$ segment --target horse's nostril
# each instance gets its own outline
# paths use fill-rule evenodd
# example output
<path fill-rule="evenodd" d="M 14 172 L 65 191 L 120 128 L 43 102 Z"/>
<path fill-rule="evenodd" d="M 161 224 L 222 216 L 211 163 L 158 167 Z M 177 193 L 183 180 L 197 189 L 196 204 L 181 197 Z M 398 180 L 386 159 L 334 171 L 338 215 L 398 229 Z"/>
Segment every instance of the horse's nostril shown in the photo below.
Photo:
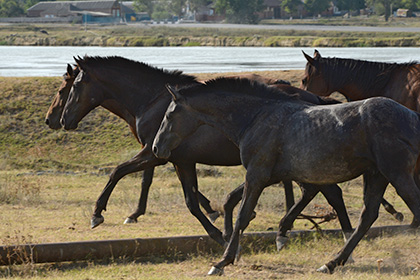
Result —
<path fill-rule="evenodd" d="M 49 119 L 47 117 L 45 121 L 46 125 L 49 125 Z"/>
<path fill-rule="evenodd" d="M 156 156 L 158 152 L 158 150 L 157 146 L 153 146 L 153 152 Z"/>

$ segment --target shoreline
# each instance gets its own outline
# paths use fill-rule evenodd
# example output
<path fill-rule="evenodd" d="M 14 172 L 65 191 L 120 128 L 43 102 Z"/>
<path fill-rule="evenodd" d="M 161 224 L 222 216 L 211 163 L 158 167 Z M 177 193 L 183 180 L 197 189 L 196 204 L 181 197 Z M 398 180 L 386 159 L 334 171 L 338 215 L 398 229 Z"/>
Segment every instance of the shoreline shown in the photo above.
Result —
<path fill-rule="evenodd" d="M 332 28 L 324 31 L 324 26 L 311 26 L 313 29 L 297 28 L 301 25 L 291 25 L 284 29 L 282 25 L 276 25 L 274 29 L 272 25 L 257 25 L 253 26 L 245 25 L 217 25 L 195 24 L 190 26 L 182 24 L 162 25 L 130 25 L 98 26 L 88 25 L 86 29 L 81 25 L 21 24 L 11 26 L 0 25 L 0 45 L 7 46 L 91 46 L 110 47 L 187 46 L 211 46 L 218 47 L 229 46 L 266 47 L 420 47 L 420 39 L 419 32 L 404 32 L 392 27 L 385 29 L 391 31 L 375 31 L 376 29 L 368 28 L 363 31 L 357 26 L 350 28 L 345 26 Z M 417 30 L 414 26 L 410 29 Z"/>

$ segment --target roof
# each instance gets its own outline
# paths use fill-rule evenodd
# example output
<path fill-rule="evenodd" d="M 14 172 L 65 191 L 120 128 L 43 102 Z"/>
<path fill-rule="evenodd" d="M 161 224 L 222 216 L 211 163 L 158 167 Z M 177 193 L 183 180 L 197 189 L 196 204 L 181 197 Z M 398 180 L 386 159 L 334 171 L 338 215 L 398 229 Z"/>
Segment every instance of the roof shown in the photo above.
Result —
<path fill-rule="evenodd" d="M 74 10 L 78 9 L 81 10 L 96 10 L 111 9 L 118 1 L 113 0 L 109 1 L 63 1 L 43 2 L 39 2 L 33 6 L 28 9 L 28 11 L 36 11 L 55 10 L 59 10 L 64 8 L 68 8 L 72 5 Z"/>

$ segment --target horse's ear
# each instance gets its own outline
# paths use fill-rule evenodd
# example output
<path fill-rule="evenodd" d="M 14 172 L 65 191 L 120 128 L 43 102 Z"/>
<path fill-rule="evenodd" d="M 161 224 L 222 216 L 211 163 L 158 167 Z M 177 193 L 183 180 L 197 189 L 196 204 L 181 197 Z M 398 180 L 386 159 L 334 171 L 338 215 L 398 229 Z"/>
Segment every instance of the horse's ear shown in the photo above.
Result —
<path fill-rule="evenodd" d="M 80 69 L 84 69 L 83 59 L 79 56 L 77 57 L 73 57 L 77 65 Z"/>
<path fill-rule="evenodd" d="M 314 59 L 308 55 L 303 51 L 302 52 L 304 56 L 308 62 L 309 64 L 314 65 Z"/>
<path fill-rule="evenodd" d="M 166 84 L 166 87 L 169 92 L 172 96 L 173 101 L 178 101 L 182 100 L 183 97 L 179 93 L 175 88 L 168 84 Z"/>
<path fill-rule="evenodd" d="M 321 55 L 318 50 L 315 49 L 314 52 L 314 58 L 321 58 Z"/>
<path fill-rule="evenodd" d="M 73 74 L 73 69 L 71 65 L 69 64 L 67 64 L 67 73 L 69 77 L 72 77 L 74 73 Z"/>

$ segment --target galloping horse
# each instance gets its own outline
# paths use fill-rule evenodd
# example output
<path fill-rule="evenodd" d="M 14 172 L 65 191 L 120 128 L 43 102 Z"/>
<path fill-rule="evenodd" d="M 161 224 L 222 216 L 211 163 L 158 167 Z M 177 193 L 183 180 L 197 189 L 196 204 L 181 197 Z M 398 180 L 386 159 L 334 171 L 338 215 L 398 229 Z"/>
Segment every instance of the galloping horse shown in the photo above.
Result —
<path fill-rule="evenodd" d="M 76 77 L 80 71 L 78 67 L 72 68 L 68 63 L 67 67 L 67 71 L 63 76 L 63 81 L 47 112 L 45 122 L 52 129 L 58 129 L 62 128 L 60 121 L 64 107 L 67 101 L 69 93 Z M 139 216 L 144 215 L 146 211 L 147 201 L 149 190 L 152 183 L 154 171 L 154 167 L 144 170 L 141 186 L 141 192 L 137 208 L 133 213 L 128 216 L 124 222 L 125 224 L 137 222 Z M 141 144 L 137 135 L 135 121 L 134 117 L 129 114 L 125 113 L 124 108 L 121 108 L 104 101 L 101 105 L 108 110 L 124 119 L 127 123 L 134 136 L 140 144 Z M 212 222 L 213 222 L 219 217 L 220 213 L 212 209 L 210 202 L 201 192 L 198 192 L 198 198 L 200 203 L 206 211 Z M 99 225 L 102 219 L 93 219 L 91 226 L 93 228 Z M 121 164 L 126 167 L 136 163 L 129 162 Z M 114 174 L 119 172 L 117 167 L 113 172 Z M 125 176 L 125 174 L 121 174 L 121 178 Z"/>
<path fill-rule="evenodd" d="M 371 97 L 380 96 L 391 98 L 410 109 L 420 112 L 420 64 L 414 62 L 406 63 L 387 63 L 350 59 L 322 57 L 316 49 L 313 58 L 303 52 L 307 62 L 305 70 L 305 76 L 302 80 L 301 88 L 309 91 L 321 96 L 327 96 L 336 91 L 344 95 L 348 101 L 361 100 Z M 413 220 L 410 226 L 415 227 L 420 226 L 420 221 Z M 417 175 L 415 179 L 418 185 L 420 185 L 420 179 Z"/>
<path fill-rule="evenodd" d="M 336 91 L 341 93 L 349 100 L 362 100 L 370 97 L 381 96 L 390 98 L 411 109 L 420 112 L 420 64 L 414 62 L 408 63 L 387 63 L 350 59 L 322 57 L 316 49 L 313 58 L 305 53 L 303 53 L 307 61 L 305 72 L 305 76 L 302 81 L 302 88 L 321 96 L 327 96 Z"/>
<path fill-rule="evenodd" d="M 111 104 L 134 118 L 136 122 L 136 131 L 138 138 L 144 146 L 140 152 L 128 162 L 119 166 L 111 175 L 110 179 L 97 201 L 94 213 L 92 218 L 93 222 L 103 221 L 102 211 L 105 210 L 109 197 L 118 180 L 124 175 L 163 164 L 169 161 L 173 163 L 183 188 L 188 208 L 199 220 L 210 236 L 220 244 L 224 246 L 225 242 L 222 233 L 210 223 L 199 207 L 197 200 L 197 179 L 195 167 L 196 163 L 200 163 L 216 165 L 240 165 L 239 149 L 219 131 L 209 126 L 203 126 L 176 149 L 168 160 L 155 158 L 151 150 L 151 146 L 167 107 L 171 100 L 164 84 L 187 85 L 198 84 L 192 76 L 185 75 L 177 71 L 171 72 L 151 67 L 145 64 L 117 57 L 86 57 L 82 59 L 75 59 L 81 71 L 75 79 L 62 115 L 62 123 L 65 129 L 75 129 L 84 116 L 99 105 Z M 352 230 L 344 205 L 339 187 L 334 185 L 330 187 L 335 190 L 336 194 L 330 195 L 335 191 L 327 192 L 327 199 L 337 212 L 344 231 L 348 232 Z"/>
<path fill-rule="evenodd" d="M 364 205 L 358 226 L 337 256 L 317 270 L 326 273 L 332 273 L 336 267 L 345 263 L 358 243 L 377 218 L 380 204 L 388 183 L 392 184 L 418 220 L 420 217 L 420 190 L 416 184 L 413 175 L 420 152 L 420 114 L 410 110 L 390 99 L 378 97 L 365 100 L 334 105 L 314 105 L 267 86 L 246 80 L 218 79 L 204 84 L 177 90 L 168 86 L 173 100 L 169 105 L 164 118 L 154 140 L 152 149 L 156 156 L 165 159 L 170 158 L 175 148 L 204 124 L 212 126 L 222 132 L 240 148 L 241 161 L 246 170 L 243 197 L 234 231 L 221 261 L 211 268 L 208 274 L 222 274 L 225 266 L 233 262 L 238 248 L 240 235 L 249 223 L 251 215 L 264 188 L 276 182 L 284 180 L 293 180 L 303 183 L 308 191 L 319 190 L 319 185 L 332 184 L 349 180 L 363 174 L 364 184 Z"/>

